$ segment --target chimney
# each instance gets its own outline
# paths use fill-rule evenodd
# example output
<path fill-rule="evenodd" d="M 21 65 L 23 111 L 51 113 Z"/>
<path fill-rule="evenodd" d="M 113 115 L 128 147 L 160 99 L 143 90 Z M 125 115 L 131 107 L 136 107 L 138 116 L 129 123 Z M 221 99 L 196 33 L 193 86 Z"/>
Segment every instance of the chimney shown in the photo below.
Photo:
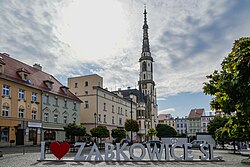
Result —
<path fill-rule="evenodd" d="M 42 71 L 42 66 L 39 64 L 34 64 L 33 67 L 41 71 Z"/>

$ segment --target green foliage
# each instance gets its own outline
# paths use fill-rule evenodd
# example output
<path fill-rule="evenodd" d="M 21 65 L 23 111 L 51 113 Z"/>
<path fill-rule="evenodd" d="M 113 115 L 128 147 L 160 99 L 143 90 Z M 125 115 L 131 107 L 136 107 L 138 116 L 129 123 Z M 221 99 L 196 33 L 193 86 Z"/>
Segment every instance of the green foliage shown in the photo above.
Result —
<path fill-rule="evenodd" d="M 223 143 L 223 148 L 224 146 L 224 142 L 230 141 L 231 138 L 230 137 L 228 129 L 224 127 L 222 127 L 218 128 L 215 132 L 215 140 L 219 142 Z"/>
<path fill-rule="evenodd" d="M 228 122 L 228 118 L 227 117 L 215 116 L 215 118 L 209 122 L 208 127 L 208 132 L 212 134 L 213 137 L 215 137 L 215 134 L 216 130 L 217 130 L 222 127 L 224 127 L 227 122 Z"/>
<path fill-rule="evenodd" d="M 125 130 L 127 131 L 138 132 L 139 130 L 139 126 L 136 120 L 131 119 L 127 119 L 125 123 Z"/>
<path fill-rule="evenodd" d="M 106 126 L 102 126 L 101 125 L 97 126 L 97 127 L 90 130 L 92 137 L 103 138 L 108 138 L 110 136 L 109 131 Z"/>
<path fill-rule="evenodd" d="M 156 126 L 157 136 L 158 137 L 160 138 L 165 137 L 169 137 L 176 136 L 177 134 L 176 130 L 172 127 L 168 125 L 164 124 L 159 124 Z"/>
<path fill-rule="evenodd" d="M 229 115 L 233 114 L 234 116 L 230 118 L 226 126 L 231 129 L 229 135 L 233 137 L 238 140 L 250 140 L 250 38 L 246 37 L 235 41 L 234 45 L 231 52 L 223 61 L 221 65 L 222 67 L 221 71 L 216 71 L 211 75 L 207 76 L 209 81 L 205 83 L 203 89 L 205 94 L 213 95 L 214 97 L 210 103 L 211 109 L 221 110 Z"/>
<path fill-rule="evenodd" d="M 70 137 L 77 136 L 84 136 L 86 133 L 86 128 L 81 125 L 78 125 L 70 123 L 68 124 L 64 127 L 65 133 L 66 131 L 66 136 L 69 136 L 67 137 L 72 136 Z"/>
<path fill-rule="evenodd" d="M 116 139 L 116 143 L 120 143 L 121 140 L 126 137 L 126 131 L 122 128 L 118 128 L 116 129 L 112 129 L 111 136 Z"/>
<path fill-rule="evenodd" d="M 157 131 L 153 128 L 150 128 L 148 131 L 148 136 L 150 136 L 151 140 L 153 136 L 157 135 Z"/>

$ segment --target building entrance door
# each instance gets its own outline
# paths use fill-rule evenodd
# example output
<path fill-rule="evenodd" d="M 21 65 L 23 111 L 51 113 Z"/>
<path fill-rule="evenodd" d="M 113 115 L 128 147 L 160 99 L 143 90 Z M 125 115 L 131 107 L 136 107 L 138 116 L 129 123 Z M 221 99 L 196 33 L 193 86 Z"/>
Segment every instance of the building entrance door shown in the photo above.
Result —
<path fill-rule="evenodd" d="M 17 129 L 16 138 L 16 145 L 24 145 L 24 136 L 23 129 Z"/>

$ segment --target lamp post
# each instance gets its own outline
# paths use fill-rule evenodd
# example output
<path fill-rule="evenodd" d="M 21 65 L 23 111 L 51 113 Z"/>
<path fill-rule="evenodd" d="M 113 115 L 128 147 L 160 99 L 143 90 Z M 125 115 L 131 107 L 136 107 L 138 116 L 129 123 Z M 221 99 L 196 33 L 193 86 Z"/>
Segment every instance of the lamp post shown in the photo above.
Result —
<path fill-rule="evenodd" d="M 98 114 L 94 113 L 95 123 L 95 129 L 96 127 L 96 119 L 97 115 Z"/>
<path fill-rule="evenodd" d="M 131 106 L 131 122 L 132 120 L 132 102 L 133 96 L 134 95 L 130 94 Z M 133 136 L 132 135 L 133 135 L 133 131 L 131 130 L 131 145 L 132 143 Z"/>

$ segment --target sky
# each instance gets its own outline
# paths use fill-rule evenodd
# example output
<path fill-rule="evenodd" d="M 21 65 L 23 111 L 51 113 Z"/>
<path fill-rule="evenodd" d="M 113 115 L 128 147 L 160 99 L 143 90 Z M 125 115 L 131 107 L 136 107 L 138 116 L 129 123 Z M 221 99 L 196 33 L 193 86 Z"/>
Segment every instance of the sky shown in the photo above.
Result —
<path fill-rule="evenodd" d="M 104 78 L 104 87 L 111 91 L 120 89 L 138 88 L 139 70 L 139 61 L 142 45 L 143 6 L 146 5 L 149 30 L 149 36 L 151 53 L 154 60 L 154 80 L 156 84 L 159 114 L 170 113 L 175 117 L 182 117 L 187 116 L 192 108 L 203 108 L 207 111 L 210 111 L 209 103 L 212 97 L 204 94 L 202 89 L 203 83 L 207 81 L 206 76 L 210 74 L 215 70 L 221 68 L 221 62 L 230 52 L 235 40 L 249 35 L 250 0 L 156 0 L 73 0 L 13 0 L 9 1 L 0 0 L 0 53 L 7 53 L 12 57 L 30 65 L 37 63 L 41 65 L 44 71 L 53 75 L 63 84 L 67 86 L 67 78 L 84 75 L 97 74 Z"/>

